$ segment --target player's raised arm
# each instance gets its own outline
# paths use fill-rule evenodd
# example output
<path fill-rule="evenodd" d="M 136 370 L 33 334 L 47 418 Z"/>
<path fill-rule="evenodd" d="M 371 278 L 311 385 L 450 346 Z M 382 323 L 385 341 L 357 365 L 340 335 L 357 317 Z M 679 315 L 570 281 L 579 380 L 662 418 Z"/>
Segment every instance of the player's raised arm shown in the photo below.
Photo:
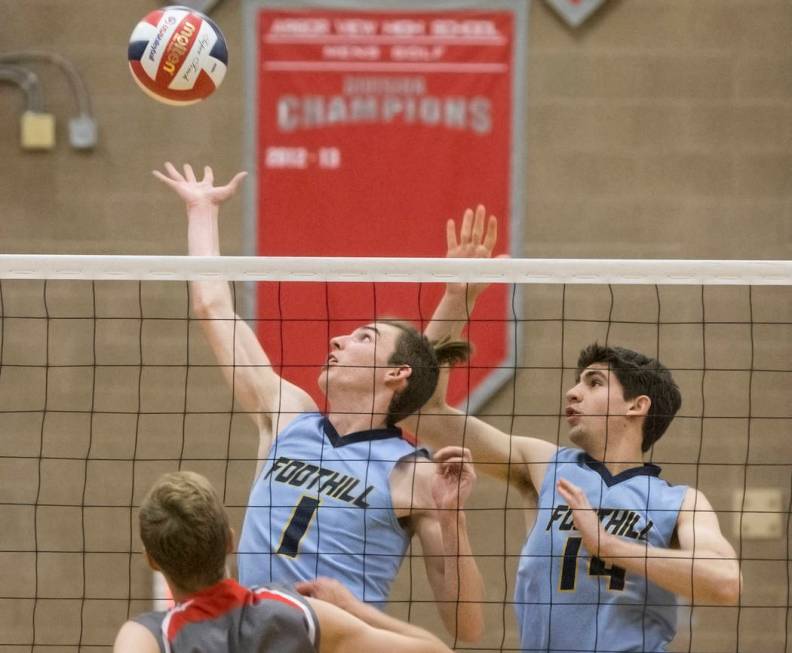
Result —
<path fill-rule="evenodd" d="M 322 653 L 341 653 L 347 651 L 375 651 L 393 653 L 451 653 L 449 649 L 436 637 L 422 628 L 403 622 L 359 601 L 338 581 L 327 578 L 320 578 L 297 584 L 297 590 L 306 595 L 319 621 L 320 631 L 320 644 Z"/>
<path fill-rule="evenodd" d="M 252 329 L 235 312 L 229 285 L 224 281 L 192 281 L 190 285 L 193 312 L 200 320 L 205 335 L 228 382 L 234 390 L 235 397 L 256 423 L 264 441 L 286 425 L 296 413 L 315 409 L 314 403 L 304 391 L 280 378 L 273 369 L 270 361 Z M 215 187 L 212 169 L 205 166 L 203 178 L 199 182 L 189 164 L 184 166 L 183 173 L 170 163 L 165 163 L 165 173 L 154 171 L 154 175 L 176 192 L 186 204 L 188 223 L 188 251 L 191 256 L 216 256 L 220 255 L 218 222 L 219 206 L 233 195 L 247 173 L 241 171 L 227 184 Z"/>
<path fill-rule="evenodd" d="M 574 523 L 582 538 L 583 544 L 592 556 L 598 557 L 608 565 L 616 565 L 631 573 L 641 574 L 654 584 L 690 600 L 693 604 L 716 605 L 738 605 L 741 588 L 741 574 L 738 560 L 734 549 L 722 534 L 715 511 L 702 492 L 690 487 L 682 502 L 676 528 L 678 548 L 661 548 L 631 541 L 605 531 L 582 489 L 562 478 L 557 485 L 559 493 L 573 510 Z"/>
<path fill-rule="evenodd" d="M 491 214 L 487 219 L 485 206 L 478 205 L 475 211 L 468 209 L 464 212 L 458 235 L 455 221 L 450 219 L 446 223 L 447 258 L 491 258 L 497 242 L 497 218 Z M 480 294 L 487 288 L 487 284 L 448 283 L 445 292 L 434 312 L 432 319 L 425 331 L 426 337 L 432 341 L 439 341 L 444 339 L 459 340 Z"/>
<path fill-rule="evenodd" d="M 556 445 L 535 438 L 513 437 L 478 419 L 463 413 L 447 405 L 445 398 L 452 364 L 442 365 L 436 390 L 418 416 L 412 416 L 404 425 L 416 435 L 420 442 L 436 448 L 453 445 L 469 447 L 479 467 L 484 473 L 510 482 L 520 489 L 529 489 L 526 484 L 539 488 L 548 462 L 556 450 Z M 474 210 L 465 210 L 458 232 L 453 219 L 446 224 L 447 258 L 491 258 L 497 243 L 497 220 L 493 215 L 488 218 L 484 207 L 480 205 Z M 435 342 L 459 339 L 473 311 L 477 299 L 488 284 L 464 284 L 448 283 L 445 292 L 425 332 L 426 337 Z"/>

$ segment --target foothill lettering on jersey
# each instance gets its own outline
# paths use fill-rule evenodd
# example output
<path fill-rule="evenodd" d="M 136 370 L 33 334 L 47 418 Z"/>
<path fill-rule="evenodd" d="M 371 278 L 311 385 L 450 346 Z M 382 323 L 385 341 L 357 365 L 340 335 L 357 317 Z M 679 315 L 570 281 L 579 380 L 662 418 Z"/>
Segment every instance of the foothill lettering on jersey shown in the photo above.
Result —
<path fill-rule="evenodd" d="M 645 527 L 638 531 L 636 527 L 641 519 L 640 513 L 627 509 L 601 508 L 596 511 L 599 519 L 608 533 L 640 541 L 646 541 L 649 533 L 654 525 L 650 519 Z M 559 504 L 554 508 L 544 530 L 550 530 L 555 522 L 559 522 L 558 531 L 566 531 L 577 530 L 574 525 L 572 508 L 565 504 Z"/>
<path fill-rule="evenodd" d="M 365 487 L 363 491 L 353 492 L 357 487 L 364 484 L 359 478 L 330 469 L 303 461 L 281 456 L 274 461 L 271 468 L 263 478 L 272 477 L 273 481 L 309 490 L 317 489 L 318 493 L 350 504 L 360 508 L 368 508 L 367 497 L 376 489 L 373 485 Z"/>

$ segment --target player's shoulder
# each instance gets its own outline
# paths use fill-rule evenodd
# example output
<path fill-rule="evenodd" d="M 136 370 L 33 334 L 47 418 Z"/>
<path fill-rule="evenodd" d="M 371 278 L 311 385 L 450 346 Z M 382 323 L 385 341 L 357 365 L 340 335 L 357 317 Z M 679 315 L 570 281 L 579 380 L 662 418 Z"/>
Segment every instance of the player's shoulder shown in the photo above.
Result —
<path fill-rule="evenodd" d="M 269 622 L 270 628 L 267 630 L 295 634 L 297 629 L 303 631 L 312 644 L 317 644 L 319 636 L 319 621 L 311 603 L 304 597 L 286 588 L 277 586 L 262 586 L 249 588 L 254 598 L 252 609 L 260 608 L 266 610 L 266 618 Z"/>
<path fill-rule="evenodd" d="M 521 462 L 533 464 L 540 464 L 552 462 L 562 451 L 569 452 L 579 451 L 574 449 L 560 447 L 556 444 L 543 439 L 531 436 L 514 436 L 512 439 L 512 445 L 514 453 L 522 459 Z"/>
<path fill-rule="evenodd" d="M 277 437 L 281 439 L 288 435 L 289 433 L 298 429 L 305 430 L 314 430 L 321 433 L 324 416 L 316 410 L 310 410 L 308 411 L 289 413 L 282 413 L 278 415 L 275 430 Z"/>
<path fill-rule="evenodd" d="M 394 464 L 390 474 L 391 482 L 392 485 L 402 483 L 410 484 L 420 479 L 430 479 L 434 473 L 436 464 L 433 462 L 431 452 L 425 449 L 417 449 L 413 447 L 412 450 L 407 450 L 397 458 L 393 459 Z"/>
<path fill-rule="evenodd" d="M 712 505 L 709 500 L 703 492 L 695 487 L 691 486 L 673 486 L 684 489 L 684 495 L 682 499 L 682 504 L 681 509 L 686 512 L 698 512 L 702 511 L 711 512 L 714 510 Z"/>
<path fill-rule="evenodd" d="M 431 454 L 425 450 L 415 450 L 414 452 L 401 458 L 394 466 L 390 474 L 389 482 L 391 493 L 391 500 L 395 510 L 399 513 L 404 510 L 415 516 L 423 512 L 430 513 L 434 506 L 431 491 L 431 486 L 437 465 L 432 461 Z"/>
<path fill-rule="evenodd" d="M 158 633 L 165 613 L 157 613 L 153 612 L 142 614 L 124 623 L 116 636 L 113 647 L 113 653 L 158 653 L 164 649 L 160 645 L 161 641 L 154 633 Z"/>
<path fill-rule="evenodd" d="M 586 452 L 579 448 L 558 446 L 552 445 L 555 447 L 552 452 L 548 451 L 551 455 L 549 462 L 556 461 L 574 462 L 575 461 L 585 461 L 587 456 Z"/>

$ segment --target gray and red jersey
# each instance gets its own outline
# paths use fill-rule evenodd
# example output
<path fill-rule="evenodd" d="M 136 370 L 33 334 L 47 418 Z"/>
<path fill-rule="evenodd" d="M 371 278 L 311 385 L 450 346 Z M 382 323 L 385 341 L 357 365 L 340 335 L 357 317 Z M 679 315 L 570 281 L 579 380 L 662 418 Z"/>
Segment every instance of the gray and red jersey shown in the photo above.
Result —
<path fill-rule="evenodd" d="M 300 596 L 279 588 L 269 587 L 247 589 L 232 579 L 226 579 L 195 594 L 167 611 L 143 613 L 132 620 L 151 630 L 163 653 L 179 653 L 185 651 L 192 653 L 314 653 L 318 650 L 319 638 L 318 620 L 307 601 Z"/>

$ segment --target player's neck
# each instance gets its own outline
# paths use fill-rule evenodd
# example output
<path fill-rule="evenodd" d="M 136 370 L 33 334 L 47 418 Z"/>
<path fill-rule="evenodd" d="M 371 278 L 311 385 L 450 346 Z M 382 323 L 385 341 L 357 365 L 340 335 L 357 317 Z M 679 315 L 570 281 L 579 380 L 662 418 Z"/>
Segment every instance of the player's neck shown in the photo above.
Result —
<path fill-rule="evenodd" d="M 173 584 L 167 577 L 166 579 L 173 601 L 178 604 L 186 601 L 193 597 L 197 594 L 209 588 L 214 587 L 214 584 L 201 587 L 193 591 L 185 591 Z"/>
<path fill-rule="evenodd" d="M 605 465 L 611 474 L 616 475 L 628 469 L 642 466 L 644 464 L 642 451 L 639 444 L 638 446 L 628 439 L 622 439 L 618 440 L 611 438 L 607 441 L 596 446 L 587 448 L 587 452 L 591 457 Z"/>
<path fill-rule="evenodd" d="M 365 392 L 355 392 L 348 390 L 346 392 L 328 396 L 328 409 L 327 416 L 339 435 L 343 436 L 352 433 L 376 429 L 385 428 L 387 410 L 392 394 L 377 391 L 372 399 L 371 390 L 367 388 Z"/>
<path fill-rule="evenodd" d="M 326 414 L 338 434 L 342 437 L 349 434 L 365 431 L 385 428 L 385 414 L 344 412 L 340 410 L 331 410 Z"/>
<path fill-rule="evenodd" d="M 641 456 L 637 457 L 633 457 L 631 460 L 625 461 L 603 461 L 605 466 L 611 474 L 611 475 L 616 476 L 624 471 L 638 467 L 641 467 L 645 464 Z"/>

